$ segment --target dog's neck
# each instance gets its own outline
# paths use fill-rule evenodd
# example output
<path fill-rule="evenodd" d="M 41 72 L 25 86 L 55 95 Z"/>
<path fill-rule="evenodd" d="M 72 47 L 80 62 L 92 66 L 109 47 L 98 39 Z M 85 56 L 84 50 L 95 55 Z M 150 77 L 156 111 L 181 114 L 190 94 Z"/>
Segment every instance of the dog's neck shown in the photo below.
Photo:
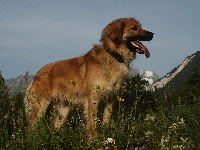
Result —
<path fill-rule="evenodd" d="M 125 63 L 124 59 L 121 55 L 116 52 L 111 50 L 107 50 L 107 52 L 119 62 L 121 63 Z"/>

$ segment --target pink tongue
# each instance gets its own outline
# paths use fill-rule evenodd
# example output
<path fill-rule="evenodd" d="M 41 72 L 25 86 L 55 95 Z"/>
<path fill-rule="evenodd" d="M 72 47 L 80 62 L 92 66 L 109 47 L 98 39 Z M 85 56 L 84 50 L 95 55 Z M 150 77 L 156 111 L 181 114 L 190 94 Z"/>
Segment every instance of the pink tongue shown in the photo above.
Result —
<path fill-rule="evenodd" d="M 141 51 L 143 51 L 146 57 L 146 58 L 150 57 L 150 54 L 147 48 L 146 49 L 146 45 L 145 47 L 141 42 L 133 41 L 134 42 L 130 42 Z"/>

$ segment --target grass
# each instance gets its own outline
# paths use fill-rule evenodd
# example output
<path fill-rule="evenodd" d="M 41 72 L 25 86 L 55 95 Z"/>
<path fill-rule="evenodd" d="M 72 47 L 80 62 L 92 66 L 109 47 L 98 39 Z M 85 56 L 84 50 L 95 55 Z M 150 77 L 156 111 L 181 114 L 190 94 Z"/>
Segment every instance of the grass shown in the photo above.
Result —
<path fill-rule="evenodd" d="M 83 150 L 92 149 L 96 150 L 113 149 L 119 150 L 124 149 L 130 150 L 155 149 L 159 149 L 163 150 L 168 149 L 175 149 L 179 150 L 186 149 L 200 149 L 200 136 L 199 132 L 200 128 L 199 122 L 200 118 L 199 112 L 200 106 L 200 97 L 193 97 L 191 104 L 183 103 L 181 97 L 177 98 L 177 96 L 171 97 L 170 101 L 166 100 L 162 101 L 153 97 L 151 93 L 145 90 L 143 82 L 138 82 L 136 77 L 135 79 L 130 78 L 126 82 L 120 95 L 117 95 L 116 101 L 115 110 L 109 124 L 103 126 L 99 123 L 93 139 L 91 139 L 86 135 L 85 123 L 84 119 L 80 117 L 80 110 L 74 106 L 71 114 L 65 126 L 60 131 L 56 131 L 50 124 L 48 119 L 44 117 L 37 123 L 34 130 L 29 135 L 26 131 L 26 122 L 23 103 L 23 93 L 19 93 L 17 96 L 6 99 L 6 106 L 2 96 L 0 107 L 4 106 L 6 110 L 0 117 L 0 149 L 47 149 L 51 150 L 58 149 Z"/>

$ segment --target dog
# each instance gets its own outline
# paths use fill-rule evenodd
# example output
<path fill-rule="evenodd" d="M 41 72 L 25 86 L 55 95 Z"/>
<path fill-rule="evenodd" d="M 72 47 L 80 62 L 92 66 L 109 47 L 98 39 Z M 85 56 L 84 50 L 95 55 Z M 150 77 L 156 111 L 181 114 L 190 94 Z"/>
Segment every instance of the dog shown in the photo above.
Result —
<path fill-rule="evenodd" d="M 93 47 L 89 52 L 79 57 L 59 61 L 46 65 L 39 70 L 30 84 L 27 89 L 24 100 L 26 116 L 28 121 L 28 130 L 32 129 L 37 120 L 47 113 L 46 112 L 49 107 L 56 109 L 57 115 L 52 116 L 54 128 L 60 129 L 65 122 L 70 111 L 70 107 L 73 105 L 80 105 L 84 106 L 84 114 L 87 121 L 87 128 L 89 133 L 92 134 L 96 128 L 98 106 L 99 102 L 103 100 L 105 104 L 103 113 L 102 122 L 104 124 L 108 123 L 112 113 L 113 102 L 113 98 L 114 93 L 119 92 L 121 86 L 125 79 L 129 74 L 129 66 L 132 60 L 136 57 L 136 53 L 143 54 L 148 58 L 150 54 L 148 50 L 140 41 L 148 41 L 152 40 L 154 33 L 142 29 L 141 24 L 134 18 L 121 18 L 110 23 L 103 29 L 100 40 L 101 44 L 95 45 Z"/>

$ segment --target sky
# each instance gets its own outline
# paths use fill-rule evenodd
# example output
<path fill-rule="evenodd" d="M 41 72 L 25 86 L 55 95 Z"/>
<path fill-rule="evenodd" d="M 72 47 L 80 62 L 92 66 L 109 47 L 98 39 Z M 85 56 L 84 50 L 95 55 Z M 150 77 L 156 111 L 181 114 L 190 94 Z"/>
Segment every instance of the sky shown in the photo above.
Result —
<path fill-rule="evenodd" d="M 127 17 L 133 17 L 140 21 L 143 28 L 154 33 L 154 37 L 152 41 L 142 43 L 150 50 L 151 57 L 147 59 L 144 55 L 137 54 L 137 58 L 131 64 L 132 68 L 150 70 L 162 77 L 183 62 L 186 57 L 200 50 L 200 0 L 151 0 L 73 0 L 0 0 L 0 70 L 4 79 L 14 78 L 20 75 L 24 75 L 28 71 L 30 75 L 35 75 L 40 68 L 46 64 L 57 61 L 83 55 L 91 49 L 94 44 L 99 44 L 101 33 L 104 27 L 115 19 Z"/>

